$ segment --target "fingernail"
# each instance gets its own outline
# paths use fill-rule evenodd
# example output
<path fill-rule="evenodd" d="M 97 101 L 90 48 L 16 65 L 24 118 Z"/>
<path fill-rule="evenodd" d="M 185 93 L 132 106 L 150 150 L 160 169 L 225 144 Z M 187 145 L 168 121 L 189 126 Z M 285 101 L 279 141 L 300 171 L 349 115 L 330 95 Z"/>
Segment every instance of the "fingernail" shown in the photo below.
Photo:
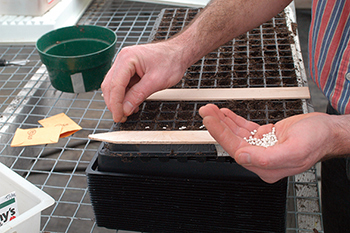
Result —
<path fill-rule="evenodd" d="M 242 153 L 238 155 L 238 162 L 239 164 L 246 165 L 251 164 L 251 159 L 250 154 L 246 153 Z"/>
<path fill-rule="evenodd" d="M 126 115 L 125 117 L 124 115 L 120 121 L 122 123 L 124 123 L 127 119 Z"/>
<path fill-rule="evenodd" d="M 132 114 L 134 110 L 134 106 L 128 101 L 125 101 L 123 107 L 124 115 L 127 115 L 128 116 Z"/>

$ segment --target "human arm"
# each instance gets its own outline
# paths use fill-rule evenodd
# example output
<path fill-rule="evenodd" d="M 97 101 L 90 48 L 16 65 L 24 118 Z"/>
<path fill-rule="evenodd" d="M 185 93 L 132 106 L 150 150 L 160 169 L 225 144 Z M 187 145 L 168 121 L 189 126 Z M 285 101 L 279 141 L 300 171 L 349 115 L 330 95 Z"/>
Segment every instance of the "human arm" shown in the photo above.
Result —
<path fill-rule="evenodd" d="M 175 85 L 182 77 L 187 68 L 203 56 L 224 43 L 272 18 L 291 2 L 290 0 L 214 0 L 205 8 L 185 30 L 167 41 L 124 48 L 118 55 L 112 67 L 106 76 L 104 81 L 101 86 L 106 104 L 109 109 L 112 113 L 114 122 L 125 121 L 127 116 L 138 110 L 138 106 L 150 95 L 155 92 Z"/>
<path fill-rule="evenodd" d="M 283 10 L 292 1 L 290 0 L 220 0 L 210 1 L 206 8 L 198 14 L 186 29 L 168 41 L 169 45 L 177 47 L 182 55 L 184 65 L 188 67 L 194 63 L 202 57 L 228 41 L 256 27 L 269 20 Z"/>
<path fill-rule="evenodd" d="M 308 169 L 320 160 L 343 156 L 350 153 L 350 115 L 339 116 L 320 113 L 313 113 L 297 115 L 282 120 L 273 125 L 271 124 L 260 126 L 255 123 L 238 116 L 228 109 L 219 109 L 215 105 L 209 104 L 198 111 L 203 118 L 203 122 L 210 133 L 223 148 L 241 165 L 260 176 L 265 181 L 271 183 L 275 182 L 284 177 L 298 174 Z M 267 148 L 248 144 L 243 138 L 249 137 L 251 131 L 257 130 L 256 138 L 264 134 L 270 132 L 274 125 L 278 141 L 275 145 Z"/>

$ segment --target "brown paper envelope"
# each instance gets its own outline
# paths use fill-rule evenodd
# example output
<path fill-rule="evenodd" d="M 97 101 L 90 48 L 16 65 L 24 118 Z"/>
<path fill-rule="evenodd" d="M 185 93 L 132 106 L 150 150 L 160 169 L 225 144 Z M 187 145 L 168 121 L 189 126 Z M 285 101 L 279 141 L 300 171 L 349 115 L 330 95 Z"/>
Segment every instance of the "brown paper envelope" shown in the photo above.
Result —
<path fill-rule="evenodd" d="M 77 124 L 65 114 L 63 113 L 61 113 L 45 119 L 43 119 L 38 121 L 44 128 L 49 127 L 62 126 L 62 129 L 60 137 L 61 138 L 69 136 L 82 129 L 82 127 L 81 127 Z"/>
<path fill-rule="evenodd" d="M 61 134 L 62 127 L 60 126 L 56 126 L 58 127 L 37 128 L 26 129 L 22 129 L 18 128 L 15 133 L 14 137 L 11 144 L 11 147 L 26 146 L 38 145 L 56 143 L 58 142 L 60 134 Z"/>

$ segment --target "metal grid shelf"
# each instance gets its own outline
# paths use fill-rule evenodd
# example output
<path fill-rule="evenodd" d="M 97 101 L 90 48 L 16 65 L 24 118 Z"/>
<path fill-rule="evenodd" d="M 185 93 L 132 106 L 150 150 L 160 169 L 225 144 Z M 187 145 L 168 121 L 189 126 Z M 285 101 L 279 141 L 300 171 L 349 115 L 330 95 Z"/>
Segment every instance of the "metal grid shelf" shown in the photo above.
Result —
<path fill-rule="evenodd" d="M 54 89 L 50 84 L 45 67 L 42 66 L 34 46 L 28 45 L 0 45 L 0 57 L 8 60 L 17 59 L 27 59 L 31 61 L 26 65 L 21 67 L 14 66 L 0 67 L 0 161 L 52 196 L 57 201 L 54 205 L 42 213 L 41 228 L 43 232 L 114 232 L 116 231 L 98 227 L 95 222 L 87 189 L 85 170 L 91 160 L 101 144 L 87 139 L 88 134 L 108 131 L 113 124 L 112 117 L 105 105 L 100 91 L 78 94 L 63 93 Z M 169 8 L 173 6 L 118 0 L 94 0 L 80 20 L 78 24 L 90 24 L 108 27 L 116 32 L 118 39 L 117 45 L 119 50 L 125 46 L 147 42 L 157 18 L 163 8 Z M 287 229 L 287 233 L 298 232 L 313 232 L 313 227 L 322 232 L 322 218 L 320 210 L 316 172 L 313 168 L 306 172 L 289 179 Z M 25 128 L 40 127 L 38 120 L 54 115 L 61 112 L 65 113 L 81 126 L 82 130 L 67 138 L 60 139 L 59 143 L 50 145 L 12 148 L 10 144 L 16 128 Z"/>

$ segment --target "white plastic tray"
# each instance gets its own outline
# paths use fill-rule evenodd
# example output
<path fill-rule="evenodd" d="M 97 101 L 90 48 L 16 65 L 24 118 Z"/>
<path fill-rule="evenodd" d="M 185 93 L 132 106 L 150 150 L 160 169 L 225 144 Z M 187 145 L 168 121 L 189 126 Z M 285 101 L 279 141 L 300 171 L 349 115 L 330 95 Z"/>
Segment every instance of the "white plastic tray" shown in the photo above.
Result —
<path fill-rule="evenodd" d="M 0 14 L 6 14 L 25 15 L 40 16 L 42 15 L 58 3 L 61 0 L 0 0 L 1 7 L 0 10 Z"/>
<path fill-rule="evenodd" d="M 54 204 L 55 200 L 50 196 L 26 180 L 15 172 L 10 169 L 6 166 L 0 162 L 0 196 L 3 196 L 15 190 L 16 194 L 19 214 L 16 218 L 0 227 L 0 233 L 36 233 L 40 232 L 40 227 L 41 211 L 45 209 Z"/>
<path fill-rule="evenodd" d="M 38 38 L 42 35 L 52 30 L 62 27 L 74 25 L 79 19 L 91 2 L 93 0 L 62 0 L 50 10 L 42 16 L 30 16 L 8 15 L 0 15 L 0 30 L 1 34 L 0 39 L 0 43 L 35 43 Z"/>

